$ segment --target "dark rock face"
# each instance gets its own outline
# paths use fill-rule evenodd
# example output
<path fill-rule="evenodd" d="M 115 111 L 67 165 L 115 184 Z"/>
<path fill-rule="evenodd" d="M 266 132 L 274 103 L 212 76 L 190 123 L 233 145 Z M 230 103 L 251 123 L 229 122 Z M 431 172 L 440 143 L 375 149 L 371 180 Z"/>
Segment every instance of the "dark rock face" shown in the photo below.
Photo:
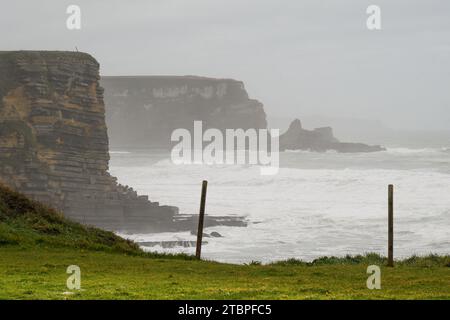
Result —
<path fill-rule="evenodd" d="M 328 150 L 334 150 L 338 152 L 345 153 L 368 152 L 376 152 L 386 150 L 380 146 L 371 146 L 360 143 L 344 143 L 335 138 L 333 134 L 332 128 L 328 127 L 319 128 L 312 130 L 307 130 L 303 129 L 300 120 L 296 119 L 290 124 L 288 129 L 284 134 L 280 135 L 280 151 L 291 150 L 307 150 L 320 152 L 324 152 Z"/>
<path fill-rule="evenodd" d="M 107 131 L 104 113 L 103 90 L 99 84 L 99 63 L 88 54 L 69 52 L 22 52 L 0 52 L 0 182 L 5 184 L 35 199 L 46 203 L 63 211 L 65 215 L 77 221 L 111 230 L 137 230 L 156 231 L 173 227 L 173 221 L 178 211 L 177 207 L 161 206 L 155 202 L 150 202 L 146 196 L 139 196 L 130 188 L 119 185 L 108 172 L 109 160 Z"/>
<path fill-rule="evenodd" d="M 229 79 L 218 79 L 189 76 L 150 76 L 140 77 L 102 77 L 101 84 L 105 88 L 106 118 L 111 144 L 114 147 L 162 148 L 167 149 L 173 145 L 170 139 L 173 130 L 180 128 L 191 130 L 195 120 L 203 120 L 203 128 L 232 129 L 240 128 L 245 129 L 253 128 L 258 129 L 267 127 L 266 116 L 262 103 L 249 98 L 242 82 Z"/>

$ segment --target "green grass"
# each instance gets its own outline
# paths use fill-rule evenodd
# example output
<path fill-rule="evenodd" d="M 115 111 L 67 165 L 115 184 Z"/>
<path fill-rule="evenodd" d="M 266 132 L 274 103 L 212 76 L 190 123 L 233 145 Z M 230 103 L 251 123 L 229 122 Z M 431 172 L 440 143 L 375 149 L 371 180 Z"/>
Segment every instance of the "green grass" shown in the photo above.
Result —
<path fill-rule="evenodd" d="M 394 268 L 382 267 L 381 290 L 367 290 L 366 285 L 367 276 L 366 272 L 367 264 L 345 264 L 297 265 L 285 264 L 263 265 L 235 265 L 201 261 L 192 261 L 180 259 L 152 258 L 97 251 L 39 247 L 34 249 L 24 249 L 17 246 L 9 246 L 1 249 L 0 280 L 0 299 L 450 299 L 450 268 L 440 265 L 421 266 L 402 264 Z M 66 281 L 68 275 L 65 269 L 70 265 L 78 265 L 81 269 L 81 290 L 67 294 Z"/>
<path fill-rule="evenodd" d="M 96 228 L 87 226 L 71 221 L 58 212 L 38 202 L 32 201 L 21 194 L 0 185 L 0 250 L 8 246 L 18 246 L 24 249 L 36 249 L 40 247 L 51 248 L 69 248 L 81 250 L 89 250 L 150 257 L 168 257 L 186 259 L 192 259 L 194 258 L 186 255 L 166 255 L 146 253 L 142 251 L 136 243 L 122 238 L 113 233 Z"/>
<path fill-rule="evenodd" d="M 168 255 L 144 253 L 133 243 L 120 238 L 111 233 L 88 227 L 69 221 L 56 212 L 0 186 L 0 299 L 450 299 L 450 256 L 440 256 L 414 257 L 397 262 L 395 269 L 384 267 L 386 259 L 375 254 L 339 258 L 333 257 L 324 257 L 308 263 L 297 260 L 289 260 L 266 265 L 255 262 L 245 265 L 224 264 L 207 261 L 198 261 L 187 255 Z M 367 266 L 372 264 L 381 266 L 381 290 L 370 290 L 366 288 Z M 78 265 L 81 269 L 81 290 L 69 290 L 66 286 L 68 265 Z"/>

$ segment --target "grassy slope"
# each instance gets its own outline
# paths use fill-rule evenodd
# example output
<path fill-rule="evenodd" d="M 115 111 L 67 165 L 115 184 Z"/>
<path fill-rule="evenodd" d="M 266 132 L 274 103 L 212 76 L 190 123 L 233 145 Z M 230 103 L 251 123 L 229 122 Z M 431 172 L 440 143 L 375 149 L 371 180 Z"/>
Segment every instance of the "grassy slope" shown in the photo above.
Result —
<path fill-rule="evenodd" d="M 366 285 L 366 267 L 371 264 L 384 265 L 384 259 L 376 255 L 340 258 L 324 258 L 308 263 L 292 260 L 269 265 L 234 265 L 194 260 L 190 257 L 182 255 L 176 256 L 143 253 L 134 243 L 122 239 L 111 233 L 83 226 L 65 219 L 58 213 L 0 186 L 0 299 L 89 299 L 201 299 L 330 299 L 401 298 L 450 299 L 450 257 L 431 256 L 423 258 L 412 258 L 401 262 L 394 268 L 382 268 L 382 290 L 367 290 Z M 80 266 L 82 274 L 82 290 L 67 294 L 66 281 L 66 267 L 74 264 Z"/>

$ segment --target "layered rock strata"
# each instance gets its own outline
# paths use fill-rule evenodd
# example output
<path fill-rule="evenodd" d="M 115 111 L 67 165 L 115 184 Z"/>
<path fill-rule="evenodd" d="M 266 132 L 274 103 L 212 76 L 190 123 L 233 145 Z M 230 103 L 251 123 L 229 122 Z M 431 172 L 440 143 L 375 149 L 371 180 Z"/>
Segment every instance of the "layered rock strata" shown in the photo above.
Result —
<path fill-rule="evenodd" d="M 131 188 L 118 184 L 116 179 L 108 173 L 109 160 L 107 128 L 105 122 L 105 107 L 103 99 L 103 89 L 99 84 L 99 65 L 95 59 L 88 54 L 75 52 L 21 52 L 0 52 L 0 182 L 5 184 L 35 199 L 48 204 L 64 212 L 66 216 L 80 222 L 112 230 L 135 230 L 156 231 L 174 227 L 174 218 L 178 212 L 177 207 L 161 206 L 156 202 L 149 201 L 147 196 L 140 196 Z"/>

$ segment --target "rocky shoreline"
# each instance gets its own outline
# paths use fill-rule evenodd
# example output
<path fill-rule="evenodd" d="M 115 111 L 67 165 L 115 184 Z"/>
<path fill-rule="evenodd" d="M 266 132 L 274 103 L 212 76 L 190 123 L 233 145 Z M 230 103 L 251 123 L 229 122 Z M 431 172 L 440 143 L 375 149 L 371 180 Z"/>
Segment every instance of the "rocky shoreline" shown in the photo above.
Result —
<path fill-rule="evenodd" d="M 78 52 L 40 51 L 0 51 L 0 182 L 32 198 L 56 208 L 75 221 L 109 230 L 125 232 L 161 232 L 195 230 L 197 215 L 181 215 L 177 207 L 164 205 L 149 200 L 148 196 L 140 195 L 131 188 L 120 184 L 109 172 L 109 142 L 108 129 L 114 144 L 126 143 L 129 147 L 138 146 L 169 148 L 171 130 L 178 128 L 191 128 L 194 120 L 204 120 L 205 127 L 221 129 L 267 129 L 266 115 L 262 103 L 249 97 L 242 82 L 229 79 L 216 79 L 190 76 L 176 77 L 105 77 L 100 79 L 98 62 L 89 54 Z M 311 131 L 303 129 L 299 120 L 295 120 L 284 134 L 280 136 L 280 150 L 301 149 L 323 152 L 331 149 L 340 152 L 371 152 L 385 150 L 381 147 L 355 143 L 344 143 L 335 138 L 331 128 L 319 128 Z M 245 227 L 247 223 L 243 217 L 206 217 L 205 226 L 219 225 Z M 104 100 L 104 89 L 101 84 L 106 87 L 107 109 Z"/>
<path fill-rule="evenodd" d="M 0 52 L 0 182 L 34 199 L 49 205 L 61 211 L 68 217 L 81 223 L 115 231 L 137 231 L 154 232 L 191 230 L 195 217 L 179 216 L 178 208 L 150 201 L 147 196 L 139 195 L 133 189 L 119 184 L 116 178 L 109 174 L 109 145 L 102 88 L 99 83 L 99 64 L 90 54 L 75 52 L 26 51 Z M 207 218 L 210 225 L 227 224 L 241 224 L 233 219 L 225 219 Z"/>

